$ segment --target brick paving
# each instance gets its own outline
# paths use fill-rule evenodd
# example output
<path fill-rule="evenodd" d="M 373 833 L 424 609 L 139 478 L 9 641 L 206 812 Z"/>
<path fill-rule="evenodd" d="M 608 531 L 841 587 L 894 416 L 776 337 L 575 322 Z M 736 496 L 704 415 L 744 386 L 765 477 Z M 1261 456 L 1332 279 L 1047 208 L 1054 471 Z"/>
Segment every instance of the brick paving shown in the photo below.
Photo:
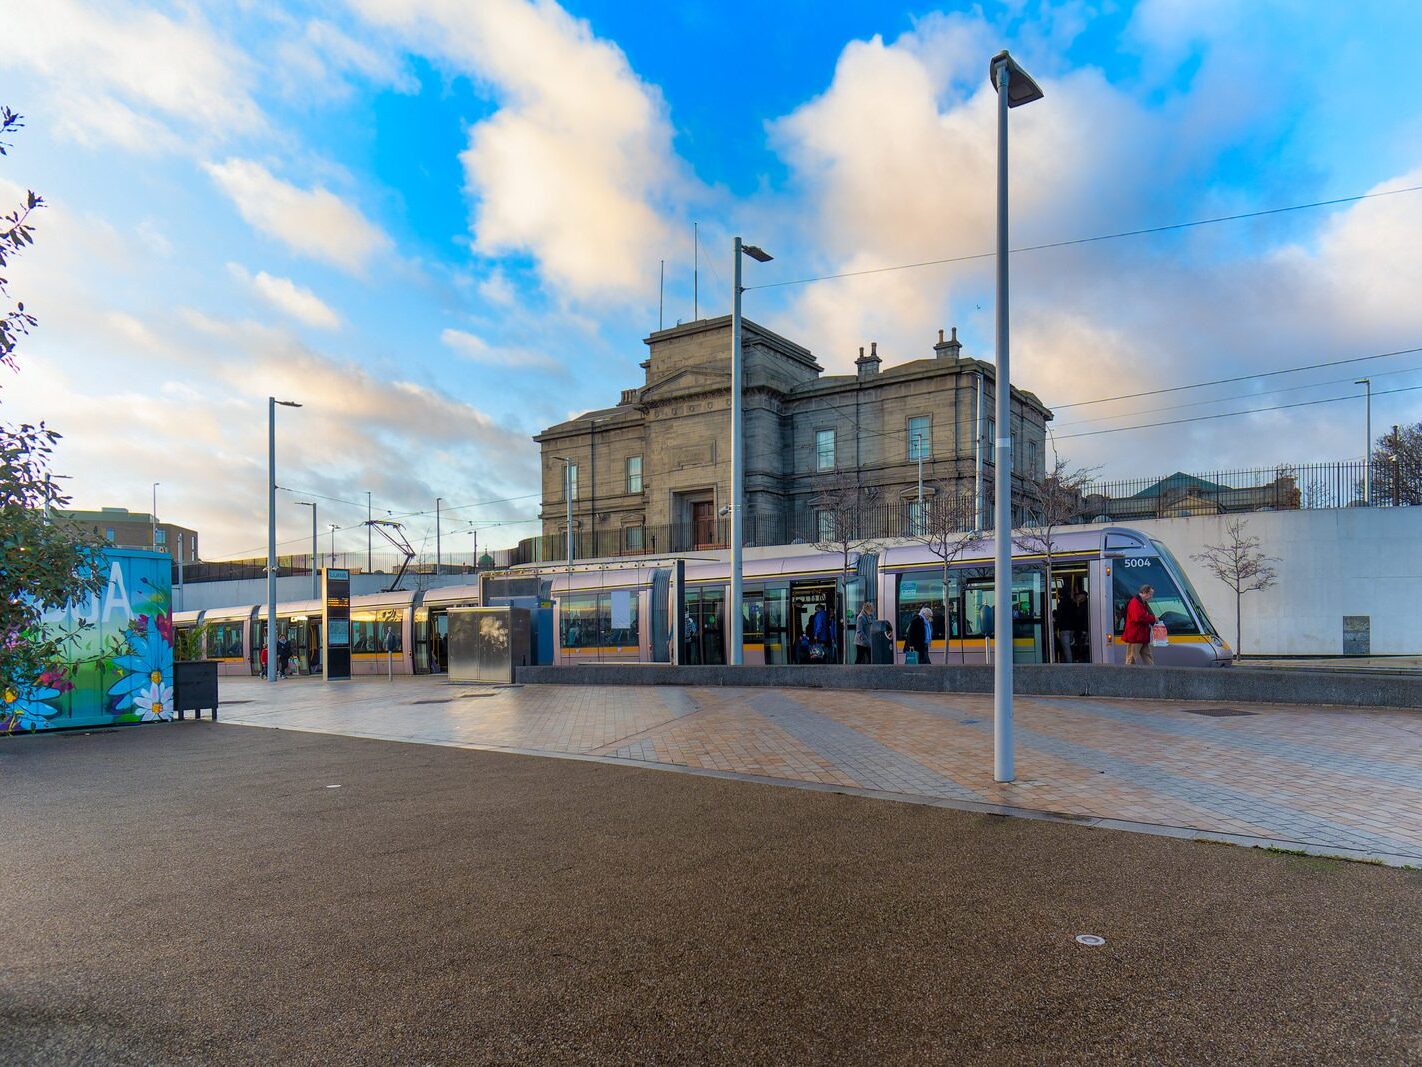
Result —
<path fill-rule="evenodd" d="M 1045 814 L 1104 825 L 1380 859 L 1393 864 L 1422 865 L 1422 713 L 1409 710 L 1232 705 L 1242 715 L 1209 716 L 1218 706 L 1180 702 L 1024 697 L 1016 700 L 1017 782 L 992 782 L 992 702 L 990 696 L 780 689 L 532 686 L 482 687 L 429 678 L 349 682 L 223 680 L 225 722 L 375 738 L 572 757 L 853 791 L 1010 814 Z"/>

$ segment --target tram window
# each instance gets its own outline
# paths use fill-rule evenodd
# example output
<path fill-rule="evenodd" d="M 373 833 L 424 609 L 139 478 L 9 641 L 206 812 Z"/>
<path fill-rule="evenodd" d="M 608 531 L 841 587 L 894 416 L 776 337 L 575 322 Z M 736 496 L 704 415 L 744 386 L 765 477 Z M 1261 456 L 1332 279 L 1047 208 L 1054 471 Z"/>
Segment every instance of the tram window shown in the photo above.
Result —
<path fill-rule="evenodd" d="M 243 622 L 214 622 L 209 626 L 207 638 L 207 654 L 209 658 L 241 658 L 243 654 Z"/>
<path fill-rule="evenodd" d="M 994 580 L 990 577 L 969 580 L 966 584 L 964 595 L 964 613 L 967 637 L 984 637 L 991 624 L 991 618 L 995 595 Z"/>
<path fill-rule="evenodd" d="M 1196 617 L 1201 623 L 1206 633 L 1218 636 L 1218 631 L 1205 611 L 1202 600 L 1191 582 L 1188 574 L 1165 545 L 1157 541 L 1152 541 L 1153 545 L 1168 564 L 1173 573 L 1179 577 L 1179 583 L 1194 609 Z"/>
<path fill-rule="evenodd" d="M 387 636 L 394 635 L 393 651 L 402 652 L 403 639 L 401 621 L 397 612 L 367 612 L 363 613 L 352 613 L 351 624 L 351 650 L 355 653 L 375 653 L 387 651 Z"/>
<path fill-rule="evenodd" d="M 1118 635 L 1123 633 L 1126 607 L 1129 601 L 1144 584 L 1155 588 L 1150 602 L 1153 613 L 1165 624 L 1168 633 L 1177 635 L 1196 634 L 1200 631 L 1177 584 L 1160 559 L 1151 557 L 1129 557 L 1113 561 L 1114 632 Z"/>
<path fill-rule="evenodd" d="M 764 605 L 763 594 L 757 591 L 749 591 L 744 594 L 743 605 L 743 643 L 761 643 L 764 638 Z"/>
<path fill-rule="evenodd" d="M 563 648 L 592 648 L 607 645 L 623 647 L 636 645 L 638 641 L 638 598 L 635 590 L 613 590 L 608 592 L 569 595 L 562 598 L 560 605 L 560 634 Z"/>
<path fill-rule="evenodd" d="M 901 640 L 914 616 L 926 605 L 933 611 L 933 640 L 944 640 L 943 579 L 941 573 L 920 572 L 903 573 L 898 579 L 897 602 L 896 637 Z M 950 606 L 952 614 L 952 633 L 954 638 L 960 637 L 959 612 L 956 593 L 956 580 L 950 580 Z"/>

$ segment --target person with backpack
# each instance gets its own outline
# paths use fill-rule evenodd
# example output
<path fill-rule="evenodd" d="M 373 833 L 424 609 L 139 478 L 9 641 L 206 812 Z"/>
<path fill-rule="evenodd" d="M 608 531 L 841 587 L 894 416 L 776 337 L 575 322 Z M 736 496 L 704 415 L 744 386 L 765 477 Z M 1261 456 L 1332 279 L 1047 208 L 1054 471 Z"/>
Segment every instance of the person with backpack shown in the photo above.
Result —
<path fill-rule="evenodd" d="M 810 647 L 809 652 L 809 662 L 822 663 L 834 662 L 834 640 L 833 625 L 829 614 L 824 604 L 819 604 L 810 621 L 809 628 Z"/>
<path fill-rule="evenodd" d="M 1141 586 L 1137 593 L 1127 603 L 1122 639 L 1126 647 L 1125 665 L 1153 665 L 1153 657 L 1151 628 L 1157 621 L 1157 616 L 1151 611 L 1148 601 L 1155 591 L 1149 584 Z"/>
<path fill-rule="evenodd" d="M 924 664 L 932 662 L 929 655 L 933 624 L 933 610 L 925 604 L 918 614 L 914 615 L 906 628 L 903 646 L 907 662 L 907 654 L 911 651 L 916 652 L 917 663 Z"/>

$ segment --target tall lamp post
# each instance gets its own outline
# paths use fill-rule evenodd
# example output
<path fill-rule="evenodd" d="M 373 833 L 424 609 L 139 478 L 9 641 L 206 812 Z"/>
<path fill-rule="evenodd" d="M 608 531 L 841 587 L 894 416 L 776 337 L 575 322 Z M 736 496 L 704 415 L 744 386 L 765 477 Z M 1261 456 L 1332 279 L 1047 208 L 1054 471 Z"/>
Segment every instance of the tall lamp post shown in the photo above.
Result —
<path fill-rule="evenodd" d="M 268 650 L 266 680 L 273 683 L 277 680 L 278 665 L 274 647 L 276 627 L 277 576 L 276 527 L 276 492 L 277 488 L 275 468 L 276 461 L 275 428 L 276 406 L 298 408 L 302 406 L 299 402 L 277 400 L 269 396 L 269 487 L 268 559 L 267 564 L 268 579 L 267 646 Z"/>
<path fill-rule="evenodd" d="M 730 521 L 731 559 L 731 577 L 727 611 L 729 618 L 729 662 L 733 665 L 743 664 L 743 611 L 742 606 L 743 560 L 744 474 L 745 459 L 742 400 L 743 381 L 742 334 L 742 254 L 762 263 L 771 261 L 773 257 L 757 246 L 745 244 L 738 235 L 734 240 L 731 394 L 731 510 Z"/>
<path fill-rule="evenodd" d="M 559 609 L 561 627 L 566 633 L 567 627 L 567 619 L 562 607 L 562 603 L 565 603 L 570 589 L 574 555 L 573 544 L 572 479 L 573 460 L 569 457 L 553 456 L 552 459 L 564 465 L 564 491 L 566 511 L 566 533 L 565 537 L 566 551 L 567 580 L 568 586 L 564 591 L 564 598 Z"/>
<path fill-rule="evenodd" d="M 1371 457 L 1372 447 L 1371 424 L 1371 384 L 1370 377 L 1356 380 L 1355 384 L 1365 385 L 1365 432 L 1364 505 L 1371 505 Z"/>
<path fill-rule="evenodd" d="M 316 502 L 297 501 L 297 506 L 306 506 L 312 508 L 312 541 L 310 563 L 312 590 L 312 599 L 320 599 L 318 565 L 319 559 L 317 521 L 317 506 Z"/>
<path fill-rule="evenodd" d="M 441 525 L 440 511 L 442 499 L 437 497 L 436 502 L 435 514 L 436 522 L 436 566 L 435 571 L 436 575 L 442 573 Z"/>
<path fill-rule="evenodd" d="M 994 780 L 1001 783 L 1014 780 L 1013 697 L 1012 543 L 1010 402 L 1008 216 L 1008 110 L 1043 98 L 1041 87 L 1004 50 L 990 60 L 990 77 L 998 95 L 997 119 L 998 135 L 996 287 L 996 425 L 994 486 L 995 528 L 994 637 Z"/>
<path fill-rule="evenodd" d="M 161 484 L 159 481 L 152 483 L 152 510 L 151 519 L 152 547 L 155 551 L 158 549 L 157 530 L 156 497 L 156 490 Z"/>
<path fill-rule="evenodd" d="M 336 562 L 335 541 L 335 535 L 339 527 L 337 523 L 328 523 L 329 537 L 329 566 L 334 567 Z"/>
<path fill-rule="evenodd" d="M 366 491 L 367 503 L 367 573 L 371 573 L 373 569 L 372 534 L 373 528 L 371 522 L 372 516 L 371 495 L 371 491 Z"/>

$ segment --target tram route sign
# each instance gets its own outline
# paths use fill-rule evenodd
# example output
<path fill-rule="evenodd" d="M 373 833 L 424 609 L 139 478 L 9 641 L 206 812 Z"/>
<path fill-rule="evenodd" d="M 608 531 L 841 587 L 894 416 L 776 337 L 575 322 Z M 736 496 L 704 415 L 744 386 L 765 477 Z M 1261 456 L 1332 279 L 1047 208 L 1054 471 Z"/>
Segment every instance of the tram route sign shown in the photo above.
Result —
<path fill-rule="evenodd" d="M 350 627 L 350 570 L 343 568 L 328 568 L 323 571 L 323 598 L 322 657 L 323 673 L 325 680 L 342 680 L 350 678 L 351 652 Z"/>

